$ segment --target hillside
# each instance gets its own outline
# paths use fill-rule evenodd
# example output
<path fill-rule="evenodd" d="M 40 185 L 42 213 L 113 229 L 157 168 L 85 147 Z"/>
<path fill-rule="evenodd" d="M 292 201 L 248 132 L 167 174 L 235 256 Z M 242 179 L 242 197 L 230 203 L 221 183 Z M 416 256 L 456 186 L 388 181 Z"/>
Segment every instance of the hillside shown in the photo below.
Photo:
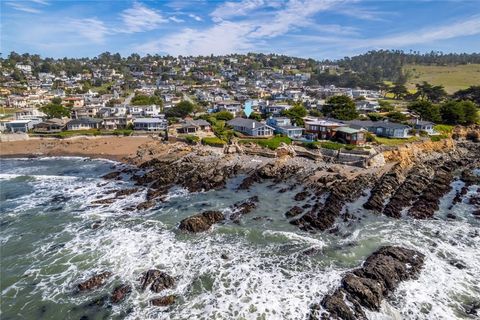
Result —
<path fill-rule="evenodd" d="M 443 85 L 449 94 L 461 89 L 464 89 L 472 85 L 476 85 L 480 84 L 480 64 L 471 64 L 452 66 L 439 66 L 417 65 L 409 64 L 404 67 L 404 72 L 408 75 L 407 87 L 411 89 L 415 88 L 415 84 L 425 81 L 435 85 Z"/>

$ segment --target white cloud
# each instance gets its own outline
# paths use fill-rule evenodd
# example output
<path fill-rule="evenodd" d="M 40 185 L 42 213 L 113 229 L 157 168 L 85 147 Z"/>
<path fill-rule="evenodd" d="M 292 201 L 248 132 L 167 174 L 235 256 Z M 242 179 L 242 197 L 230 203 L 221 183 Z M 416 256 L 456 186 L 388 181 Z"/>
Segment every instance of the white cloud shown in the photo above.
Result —
<path fill-rule="evenodd" d="M 398 34 L 393 34 L 385 37 L 362 40 L 359 40 L 356 45 L 358 47 L 382 47 L 395 48 L 418 44 L 429 43 L 445 40 L 458 37 L 475 35 L 480 34 L 480 15 L 476 15 L 469 18 L 447 25 L 440 26 L 432 28 L 427 28 L 410 32 Z"/>
<path fill-rule="evenodd" d="M 244 16 L 256 10 L 267 6 L 267 2 L 263 0 L 245 0 L 240 2 L 226 2 L 219 6 L 210 14 L 215 21 L 223 20 L 226 19 L 240 16 Z"/>
<path fill-rule="evenodd" d="M 204 21 L 203 20 L 200 16 L 193 14 L 189 14 L 188 16 L 193 19 L 200 22 L 200 21 Z"/>
<path fill-rule="evenodd" d="M 43 5 L 49 5 L 50 3 L 44 0 L 29 0 L 32 2 Z"/>
<path fill-rule="evenodd" d="M 71 19 L 66 26 L 68 30 L 73 33 L 77 33 L 89 40 L 95 43 L 103 43 L 106 35 L 110 34 L 110 32 L 103 22 L 95 18 L 88 18 L 84 19 Z"/>
<path fill-rule="evenodd" d="M 14 9 L 20 11 L 30 13 L 41 13 L 42 11 L 26 5 L 15 2 L 7 2 L 8 5 Z"/>
<path fill-rule="evenodd" d="M 158 11 L 147 7 L 140 3 L 136 2 L 133 5 L 133 7 L 125 10 L 120 14 L 126 29 L 120 30 L 127 33 L 131 33 L 147 31 L 153 30 L 159 27 L 163 23 L 169 21 L 161 15 Z"/>
<path fill-rule="evenodd" d="M 164 52 L 174 55 L 199 55 L 222 54 L 227 54 L 237 52 L 243 52 L 252 48 L 253 44 L 245 36 L 245 34 L 251 32 L 251 26 L 246 24 L 236 23 L 225 21 L 205 30 L 201 31 L 189 28 L 183 29 L 181 32 L 169 35 L 159 40 L 152 41 L 137 47 L 142 53 Z"/>
<path fill-rule="evenodd" d="M 185 20 L 178 18 L 176 16 L 173 16 L 169 17 L 169 21 L 170 20 L 174 22 L 179 23 L 185 22 Z"/>

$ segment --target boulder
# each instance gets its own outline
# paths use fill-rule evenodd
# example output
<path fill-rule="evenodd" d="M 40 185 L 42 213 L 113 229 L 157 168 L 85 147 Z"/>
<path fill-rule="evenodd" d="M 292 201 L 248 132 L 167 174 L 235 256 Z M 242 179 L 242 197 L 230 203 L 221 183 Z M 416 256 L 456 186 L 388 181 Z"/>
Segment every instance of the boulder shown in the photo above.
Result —
<path fill-rule="evenodd" d="M 79 291 L 83 291 L 90 290 L 103 286 L 105 284 L 106 280 L 112 276 L 112 272 L 106 271 L 101 273 L 100 273 L 93 276 L 85 281 L 78 284 L 77 287 Z"/>
<path fill-rule="evenodd" d="M 120 178 L 121 172 L 115 171 L 113 172 L 111 172 L 102 176 L 101 178 L 109 180 L 118 179 Z"/>
<path fill-rule="evenodd" d="M 382 300 L 397 288 L 401 281 L 412 279 L 417 277 L 424 263 L 424 255 L 416 251 L 400 247 L 391 246 L 387 246 L 379 249 L 368 257 L 362 267 L 347 273 L 342 279 L 340 288 L 336 289 L 333 293 L 324 297 L 321 303 L 324 312 L 321 314 L 317 306 L 312 307 L 312 311 L 310 319 L 367 319 L 363 308 L 373 311 L 380 310 Z"/>
<path fill-rule="evenodd" d="M 290 209 L 290 210 L 285 213 L 285 215 L 287 218 L 291 218 L 296 216 L 300 214 L 305 210 L 297 206 L 295 206 Z"/>
<path fill-rule="evenodd" d="M 142 274 L 140 281 L 142 290 L 146 290 L 148 287 L 152 291 L 157 293 L 165 289 L 172 288 L 175 284 L 175 279 L 168 274 L 157 269 L 152 269 Z"/>
<path fill-rule="evenodd" d="M 201 213 L 184 219 L 180 222 L 179 229 L 190 232 L 194 233 L 201 232 L 208 230 L 214 224 L 225 219 L 225 217 L 223 213 L 219 211 L 206 211 Z"/>
<path fill-rule="evenodd" d="M 131 285 L 126 284 L 122 284 L 114 288 L 111 295 L 110 300 L 112 303 L 116 304 L 121 302 L 131 293 L 132 289 Z"/>
<path fill-rule="evenodd" d="M 176 296 L 174 295 L 167 295 L 169 296 L 158 297 L 160 298 L 155 298 L 150 300 L 150 303 L 155 306 L 160 306 L 162 307 L 174 304 L 176 300 Z"/>

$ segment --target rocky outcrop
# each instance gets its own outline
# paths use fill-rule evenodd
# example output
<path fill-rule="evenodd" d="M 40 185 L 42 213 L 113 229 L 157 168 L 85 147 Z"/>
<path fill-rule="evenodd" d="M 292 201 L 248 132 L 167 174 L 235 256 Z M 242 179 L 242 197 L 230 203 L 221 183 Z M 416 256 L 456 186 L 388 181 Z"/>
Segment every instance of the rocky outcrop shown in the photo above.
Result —
<path fill-rule="evenodd" d="M 165 296 L 157 298 L 151 299 L 150 302 L 152 305 L 162 307 L 168 306 L 174 304 L 176 300 L 176 296 L 174 295 L 167 295 L 169 296 Z"/>
<path fill-rule="evenodd" d="M 129 285 L 127 284 L 123 284 L 114 288 L 111 295 L 110 300 L 113 304 L 117 304 L 121 302 L 131 293 L 132 289 L 133 288 Z"/>
<path fill-rule="evenodd" d="M 300 207 L 296 206 L 293 207 L 285 213 L 285 216 L 288 218 L 292 218 L 297 216 L 303 213 L 304 209 Z"/>
<path fill-rule="evenodd" d="M 424 263 L 424 255 L 416 251 L 400 247 L 390 246 L 386 246 L 381 248 L 368 257 L 361 268 L 349 272 L 342 277 L 341 286 L 337 290 L 323 299 L 321 303 L 313 306 L 310 319 L 343 319 L 348 320 L 367 319 L 364 309 L 378 311 L 380 308 L 381 301 L 397 288 L 400 282 L 416 278 L 418 275 Z"/>
<path fill-rule="evenodd" d="M 299 226 L 300 229 L 307 231 L 311 231 L 318 230 L 323 231 L 333 227 L 336 219 L 340 214 L 345 204 L 355 200 L 361 195 L 363 191 L 374 183 L 375 179 L 372 175 L 361 175 L 352 180 L 342 181 L 338 182 L 331 187 L 330 195 L 326 199 L 325 204 L 323 208 L 319 208 L 318 204 L 311 208 L 313 209 L 298 219 L 292 221 L 289 223 Z"/>
<path fill-rule="evenodd" d="M 176 185 L 182 186 L 191 192 L 196 192 L 217 189 L 224 187 L 227 179 L 236 174 L 240 166 L 229 166 L 218 159 L 213 161 L 206 161 L 197 156 L 188 156 L 175 160 L 169 159 L 154 159 L 144 163 L 139 167 L 148 170 L 144 175 L 134 177 L 139 185 L 150 185 L 151 188 L 168 192 L 169 187 Z"/>
<path fill-rule="evenodd" d="M 101 287 L 105 284 L 106 280 L 112 276 L 112 272 L 106 271 L 101 273 L 100 273 L 93 276 L 85 281 L 82 282 L 77 285 L 77 289 L 80 291 L 85 291 L 90 290 Z"/>
<path fill-rule="evenodd" d="M 424 190 L 428 187 L 430 180 L 435 172 L 431 166 L 418 165 L 411 170 L 405 180 L 395 192 L 386 206 L 383 211 L 384 214 L 390 217 L 396 218 L 400 218 L 403 209 L 411 205 Z"/>
<path fill-rule="evenodd" d="M 113 171 L 115 172 L 111 172 L 102 176 L 101 178 L 104 179 L 108 180 L 119 179 L 121 174 L 121 172 L 117 171 Z"/>
<path fill-rule="evenodd" d="M 251 211 L 255 209 L 259 200 L 258 196 L 254 196 L 244 200 L 236 203 L 231 206 L 232 213 L 229 217 L 231 220 L 238 223 L 243 215 L 250 213 Z"/>
<path fill-rule="evenodd" d="M 433 215 L 439 208 L 439 204 L 440 200 L 447 192 L 451 190 L 451 183 L 454 177 L 452 171 L 454 167 L 452 162 L 437 169 L 433 178 L 416 201 L 413 204 L 408 213 L 408 215 L 417 219 L 425 219 L 433 217 Z"/>
<path fill-rule="evenodd" d="M 255 183 L 257 183 L 267 179 L 271 179 L 275 182 L 284 182 L 291 178 L 295 177 L 297 181 L 301 181 L 305 173 L 305 169 L 298 166 L 292 165 L 285 165 L 275 162 L 277 163 L 269 163 L 255 170 L 246 177 L 238 187 L 239 190 L 247 190 Z"/>
<path fill-rule="evenodd" d="M 378 213 L 381 213 L 384 207 L 386 201 L 395 191 L 404 180 L 404 174 L 402 169 L 399 165 L 395 165 L 389 172 L 382 176 L 379 182 L 374 187 L 368 200 L 363 206 L 364 208 L 369 210 L 373 210 Z"/>
<path fill-rule="evenodd" d="M 175 279 L 168 274 L 157 269 L 152 269 L 143 273 L 141 278 L 140 283 L 142 290 L 150 289 L 152 291 L 158 293 L 165 289 L 172 288 L 175 284 Z"/>
<path fill-rule="evenodd" d="M 214 224 L 225 219 L 225 217 L 223 213 L 219 211 L 206 211 L 201 213 L 184 219 L 180 222 L 179 229 L 190 232 L 194 233 L 206 231 Z"/>

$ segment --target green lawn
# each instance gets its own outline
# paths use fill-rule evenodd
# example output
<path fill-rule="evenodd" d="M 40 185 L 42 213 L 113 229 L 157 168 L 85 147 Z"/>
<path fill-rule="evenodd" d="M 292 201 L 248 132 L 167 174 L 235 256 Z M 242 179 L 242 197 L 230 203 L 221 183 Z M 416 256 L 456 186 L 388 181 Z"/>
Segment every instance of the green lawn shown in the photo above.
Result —
<path fill-rule="evenodd" d="M 272 150 L 274 150 L 278 148 L 282 142 L 287 144 L 291 144 L 291 139 L 287 137 L 281 136 L 277 136 L 267 139 L 243 139 L 239 140 L 239 143 L 245 144 L 246 143 L 254 143 L 262 147 L 268 148 Z"/>
<path fill-rule="evenodd" d="M 454 126 L 450 125 L 439 124 L 434 126 L 434 130 L 440 133 L 445 134 L 451 134 L 453 131 Z"/>
<path fill-rule="evenodd" d="M 407 73 L 408 77 L 407 87 L 410 89 L 414 89 L 416 84 L 425 81 L 434 85 L 443 85 L 446 91 L 450 94 L 462 89 L 464 89 L 472 85 L 478 85 L 480 82 L 480 64 L 467 64 L 469 65 L 446 66 L 406 65 L 403 70 Z"/>
<path fill-rule="evenodd" d="M 418 137 L 413 137 L 406 139 L 394 138 L 374 137 L 375 142 L 376 142 L 383 145 L 390 146 L 397 146 L 408 143 L 416 141 L 420 140 L 419 139 Z"/>

